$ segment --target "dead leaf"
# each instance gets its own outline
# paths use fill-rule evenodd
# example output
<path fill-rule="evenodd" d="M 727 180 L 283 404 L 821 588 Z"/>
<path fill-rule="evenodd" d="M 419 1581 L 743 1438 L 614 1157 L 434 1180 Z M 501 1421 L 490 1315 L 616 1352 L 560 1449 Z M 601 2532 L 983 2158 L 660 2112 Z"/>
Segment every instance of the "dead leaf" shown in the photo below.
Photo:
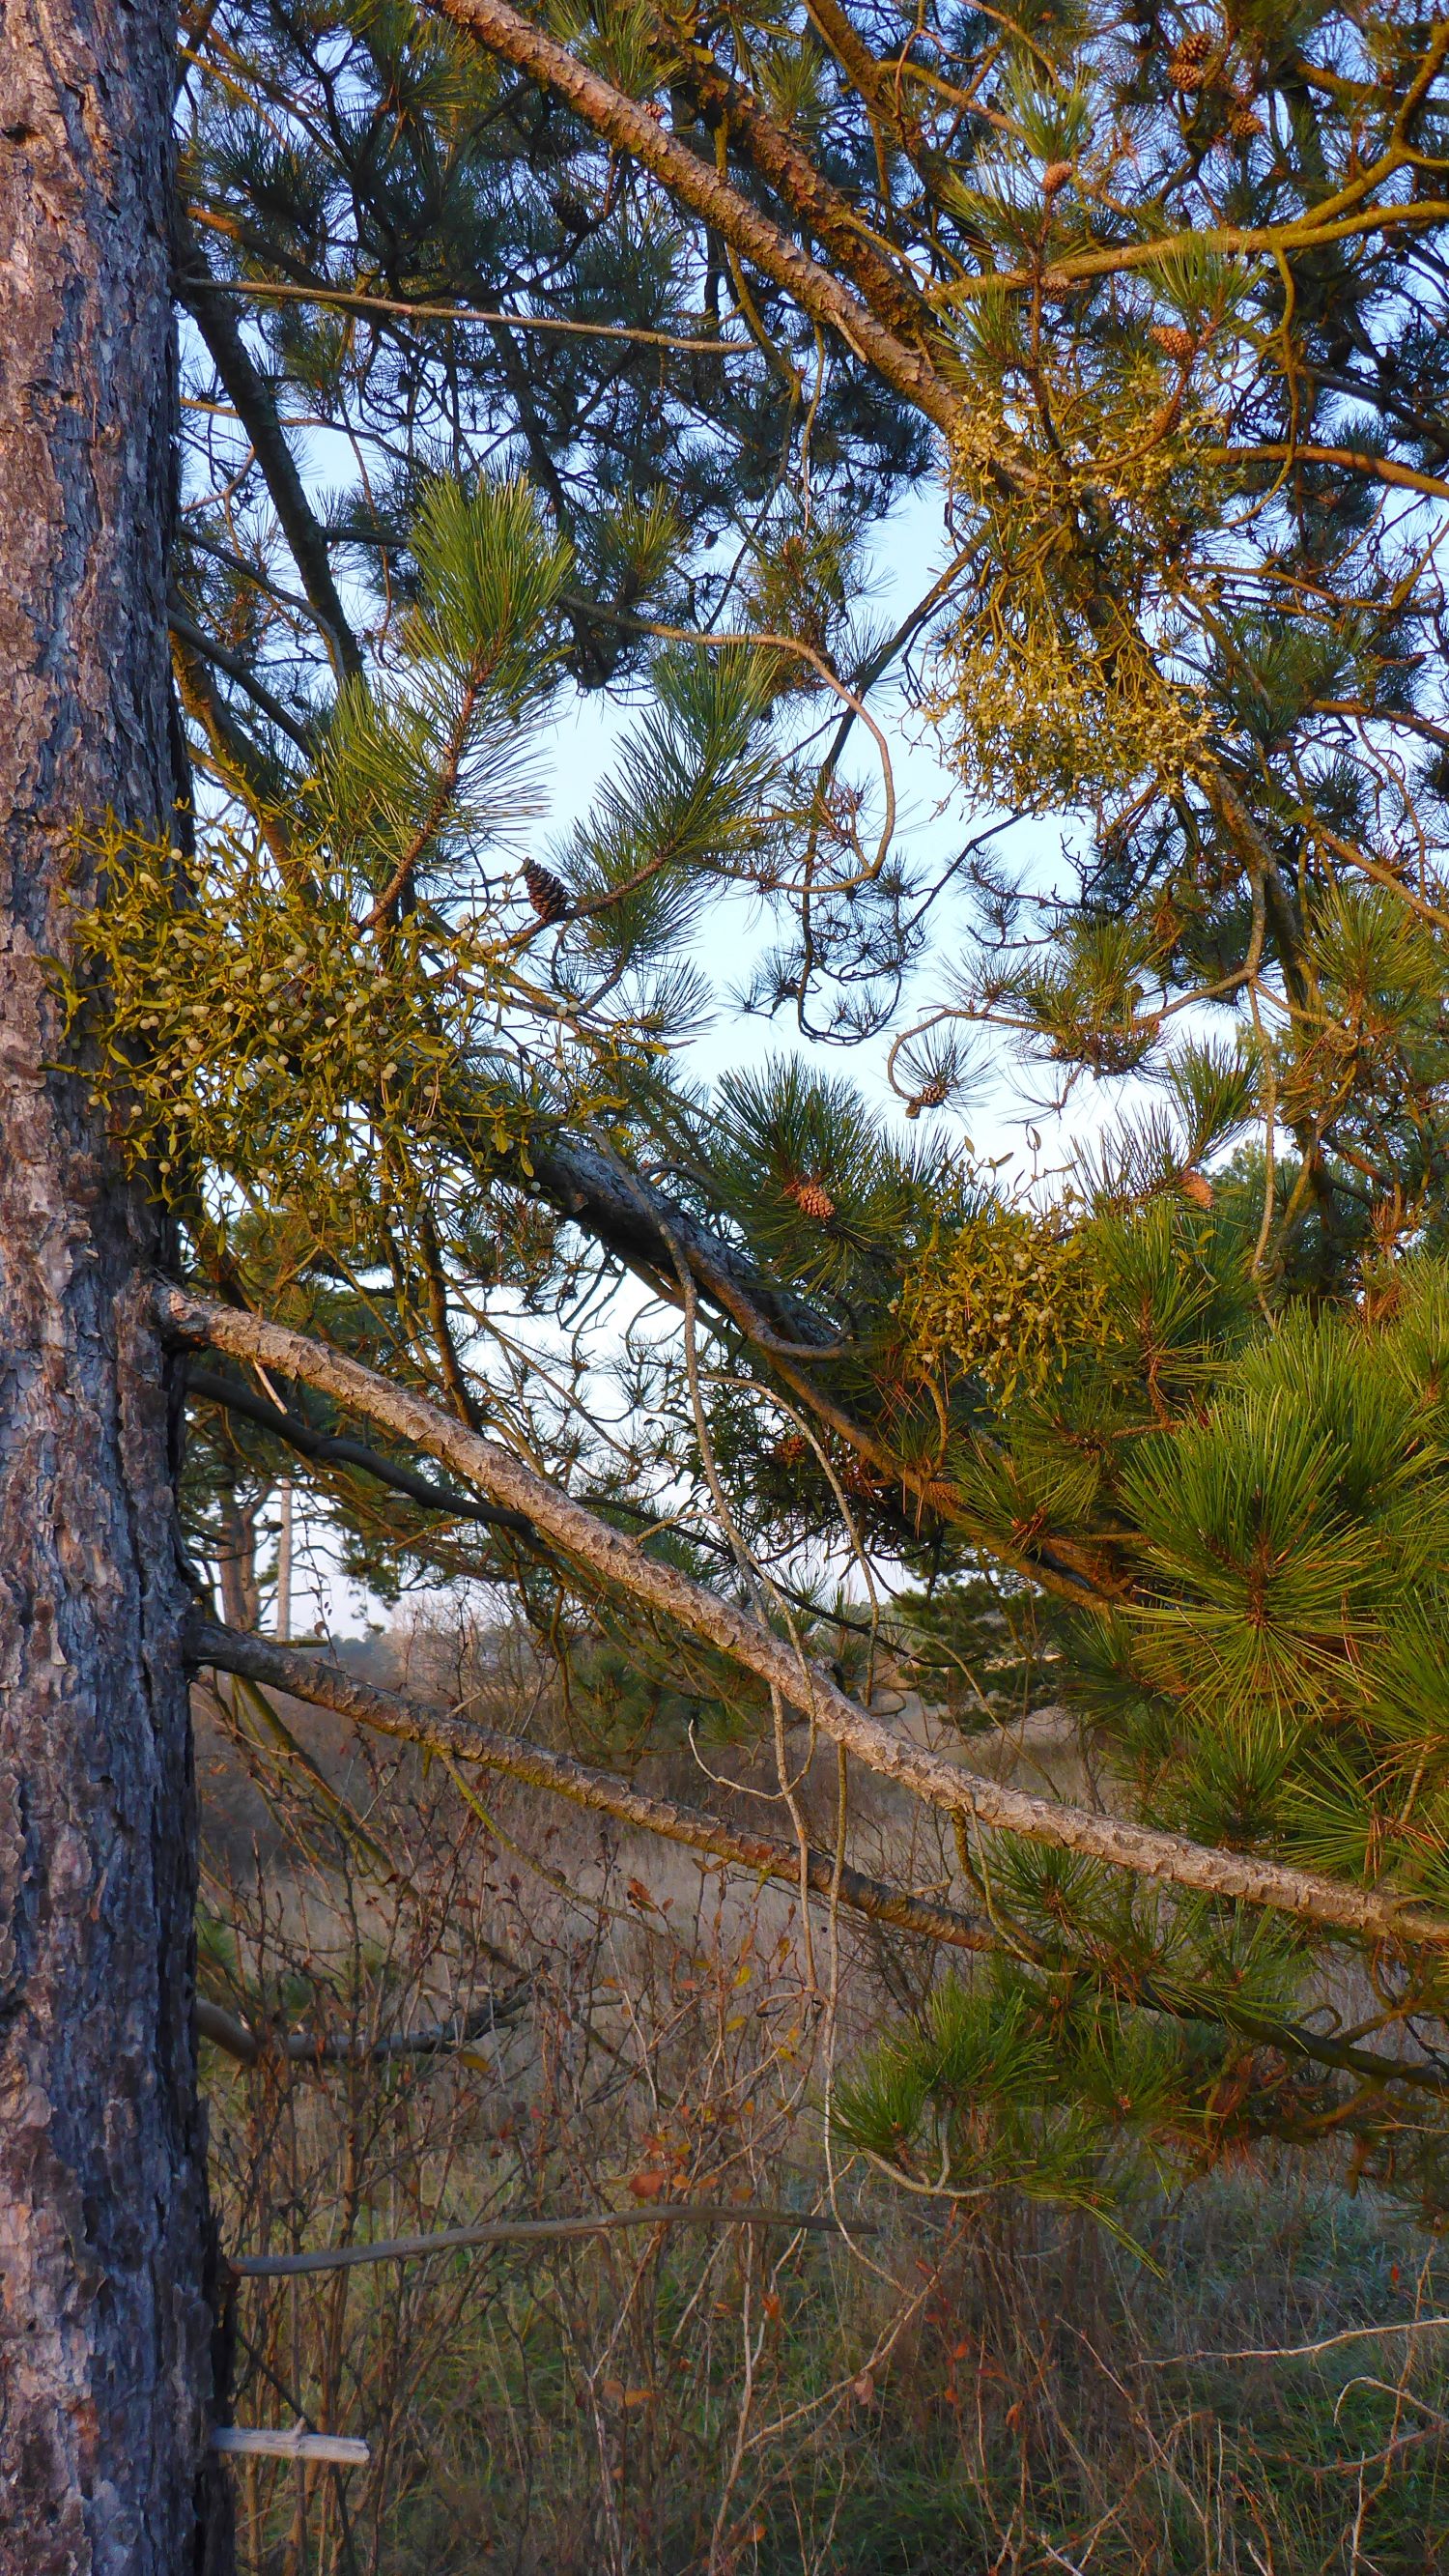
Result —
<path fill-rule="evenodd" d="M 629 2178 L 628 2188 L 637 2199 L 647 2202 L 660 2198 L 669 2187 L 671 2178 L 665 2170 L 658 2168 L 646 2168 Z"/>

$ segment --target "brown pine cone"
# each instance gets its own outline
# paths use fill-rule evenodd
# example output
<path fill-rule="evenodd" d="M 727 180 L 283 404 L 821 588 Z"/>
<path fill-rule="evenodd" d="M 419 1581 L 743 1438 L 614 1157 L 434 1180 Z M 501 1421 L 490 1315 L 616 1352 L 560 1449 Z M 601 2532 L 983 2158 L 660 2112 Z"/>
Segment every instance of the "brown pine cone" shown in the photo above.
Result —
<path fill-rule="evenodd" d="M 1168 63 L 1168 79 L 1174 89 L 1181 92 L 1189 92 L 1202 88 L 1204 81 L 1204 66 L 1213 49 L 1214 37 L 1206 30 L 1198 29 L 1189 32 L 1181 38 Z"/>
<path fill-rule="evenodd" d="M 1263 120 L 1255 111 L 1249 98 L 1240 96 L 1234 101 L 1227 122 L 1227 131 L 1237 141 L 1248 141 L 1266 131 Z"/>
<path fill-rule="evenodd" d="M 1072 163 L 1065 161 L 1057 161 L 1050 164 L 1044 171 L 1041 183 L 1042 194 L 1050 201 L 1073 176 Z"/>
<path fill-rule="evenodd" d="M 1180 325 L 1157 324 L 1150 327 L 1149 336 L 1167 356 L 1184 365 L 1188 364 L 1196 356 L 1199 344 L 1196 336 Z"/>
<path fill-rule="evenodd" d="M 789 1467 L 797 1466 L 803 1462 L 808 1452 L 808 1444 L 801 1434 L 787 1434 L 775 1444 L 771 1454 L 777 1464 Z"/>
<path fill-rule="evenodd" d="M 950 1094 L 950 1082 L 943 1073 L 928 1080 L 906 1104 L 905 1115 L 908 1120 L 915 1120 L 925 1110 L 934 1109 L 943 1106 Z"/>
<path fill-rule="evenodd" d="M 524 882 L 532 907 L 542 923 L 551 926 L 567 919 L 572 907 L 568 889 L 549 869 L 535 862 L 528 862 L 523 869 Z"/>
<path fill-rule="evenodd" d="M 792 1201 L 805 1216 L 822 1223 L 829 1221 L 835 1215 L 835 1203 L 819 1179 L 808 1178 L 786 1181 L 783 1194 Z"/>

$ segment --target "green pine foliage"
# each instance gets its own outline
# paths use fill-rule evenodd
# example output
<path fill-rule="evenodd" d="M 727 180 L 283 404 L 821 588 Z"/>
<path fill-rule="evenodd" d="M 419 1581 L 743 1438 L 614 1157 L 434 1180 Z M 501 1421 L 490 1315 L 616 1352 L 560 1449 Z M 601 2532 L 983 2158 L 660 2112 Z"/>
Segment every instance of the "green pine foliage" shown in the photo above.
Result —
<path fill-rule="evenodd" d="M 1449 407 L 1443 244 L 1449 128 L 1443 31 L 1382 0 L 1230 8 L 1100 0 L 1008 11 L 551 9 L 532 14 L 786 245 L 772 265 L 726 204 L 653 177 L 599 120 L 429 8 L 240 0 L 194 22 L 180 104 L 186 426 L 174 652 L 197 789 L 176 853 L 105 841 L 111 898 L 69 987 L 109 1101 L 170 1203 L 193 1274 L 347 1346 L 490 1428 L 573 1492 L 870 1686 L 885 1663 L 966 1731 L 1049 1703 L 1076 1711 L 1092 1797 L 1224 1851 L 1260 1853 L 1449 1914 L 1449 1459 L 1442 1420 L 1449 1348 L 1449 760 L 1440 579 Z M 842 2135 L 923 2191 L 1054 2193 L 1110 2214 L 1134 2159 L 1188 2172 L 1257 2138 L 1330 2139 L 1443 2215 L 1444 1951 L 1409 1937 L 1389 1955 L 989 1834 L 968 1835 L 954 1893 L 991 1928 L 997 1963 L 928 1999 L 830 2104 Z M 487 1581 L 560 1664 L 586 1736 L 628 1759 L 700 1720 L 772 1741 L 761 1697 L 666 1631 L 638 1637 L 586 1567 L 390 1492 L 336 1458 L 302 1470 L 373 1583 Z M 1038 1101 L 1109 1103 L 1057 1185 L 1020 1186 L 972 1152 L 958 1121 L 983 1066 Z M 964 826 L 930 866 L 872 734 L 902 699 L 948 763 Z M 941 549 L 894 632 L 871 606 L 871 540 L 906 489 L 941 494 Z M 539 830 L 553 730 L 577 689 L 604 694 L 614 717 L 603 781 L 563 832 Z M 269 1433 L 219 1428 L 204 1431 L 191 1501 L 209 1545 L 229 1475 L 260 1486 Z M 885 1034 L 899 1119 L 818 1052 Z M 750 1048 L 707 1088 L 683 1051 L 706 1017 L 734 1013 Z M 311 1431 L 357 1428 L 293 1389 Z"/>

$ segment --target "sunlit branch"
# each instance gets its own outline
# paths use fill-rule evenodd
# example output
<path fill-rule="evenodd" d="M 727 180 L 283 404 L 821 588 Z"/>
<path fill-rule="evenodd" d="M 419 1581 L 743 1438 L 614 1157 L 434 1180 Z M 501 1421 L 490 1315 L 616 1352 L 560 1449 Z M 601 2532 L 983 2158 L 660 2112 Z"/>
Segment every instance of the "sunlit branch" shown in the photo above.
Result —
<path fill-rule="evenodd" d="M 293 300 L 340 310 L 372 313 L 429 324 L 475 324 L 527 333 L 546 333 L 664 348 L 690 355 L 752 358 L 757 354 L 752 343 L 736 339 L 708 339 L 619 324 L 597 323 L 569 317 L 515 313 L 505 310 L 413 302 L 316 284 L 248 280 L 212 280 L 209 292 L 265 301 Z"/>
<path fill-rule="evenodd" d="M 187 1651 L 193 1665 L 233 1672 L 333 1711 L 378 1732 L 508 1776 L 760 1878 L 799 1888 L 802 1874 L 801 1851 L 792 1840 L 740 1832 L 704 1812 L 640 1791 L 625 1779 L 489 1729 L 454 1713 L 439 1713 L 359 1679 L 309 1652 L 287 1649 L 266 1638 L 223 1629 L 198 1615 L 187 1624 Z M 873 1878 L 813 1847 L 805 1855 L 809 1893 L 924 1939 L 970 1950 L 995 1951 L 1001 1943 L 989 1923 Z"/>
<path fill-rule="evenodd" d="M 1102 1860 L 1137 1876 L 1246 1902 L 1365 1939 L 1449 1946 L 1449 1919 L 1430 1907 L 1384 1890 L 1348 1886 L 1270 1859 L 1206 1846 L 1114 1816 L 1035 1796 L 970 1772 L 896 1734 L 847 1695 L 834 1678 L 756 1620 L 598 1518 L 497 1444 L 474 1433 L 404 1386 L 390 1384 L 342 1353 L 265 1318 L 195 1297 L 163 1283 L 156 1291 L 157 1319 L 175 1341 L 221 1348 L 234 1357 L 260 1361 L 324 1392 L 451 1466 L 505 1508 L 524 1513 L 560 1551 L 586 1565 L 594 1576 L 714 1647 L 768 1685 L 863 1764 L 945 1812 L 966 1814 L 991 1829 Z"/>

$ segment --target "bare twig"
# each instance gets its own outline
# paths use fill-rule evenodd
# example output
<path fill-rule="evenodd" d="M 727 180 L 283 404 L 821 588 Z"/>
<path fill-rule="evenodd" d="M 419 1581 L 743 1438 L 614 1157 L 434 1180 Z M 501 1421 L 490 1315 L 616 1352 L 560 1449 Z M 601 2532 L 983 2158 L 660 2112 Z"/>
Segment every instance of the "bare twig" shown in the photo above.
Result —
<path fill-rule="evenodd" d="M 685 2203 L 546 2220 L 488 2222 L 425 2235 L 276 2256 L 247 2255 L 230 2258 L 232 2270 L 240 2276 L 261 2278 L 290 2277 L 386 2261 L 417 2259 L 451 2251 L 497 2244 L 533 2245 L 651 2226 L 782 2226 L 793 2232 L 841 2233 L 840 2222 L 827 2212 L 803 2212 L 784 2207 L 759 2204 Z"/>
<path fill-rule="evenodd" d="M 297 2029 L 289 2032 L 255 2031 L 238 2016 L 207 1998 L 198 1998 L 195 2009 L 196 2032 L 240 2062 L 251 2065 L 270 2055 L 298 2065 L 379 2062 L 395 2056 L 442 2054 L 466 2049 L 519 2017 L 527 2000 L 525 1991 L 502 1998 L 495 1998 L 461 2018 L 428 2028 L 385 2034 L 370 2040 L 347 2032 L 315 2033 Z"/>
<path fill-rule="evenodd" d="M 425 323 L 476 324 L 519 331 L 573 335 L 667 348 L 692 355 L 757 356 L 754 343 L 739 339 L 711 339 L 550 315 L 527 315 L 455 305 L 432 305 L 334 288 L 322 283 L 295 284 L 270 281 L 213 279 L 210 292 L 266 300 L 298 300 L 328 308 L 378 314 Z"/>
<path fill-rule="evenodd" d="M 1144 2369 L 1166 2369 L 1203 2361 L 1287 2361 L 1309 2358 L 1360 2340 L 1392 2334 L 1412 2335 L 1449 2328 L 1449 2316 L 1438 2316 L 1370 2324 L 1343 2330 L 1304 2345 L 1198 2351 L 1141 2361 L 1137 2366 Z"/>

